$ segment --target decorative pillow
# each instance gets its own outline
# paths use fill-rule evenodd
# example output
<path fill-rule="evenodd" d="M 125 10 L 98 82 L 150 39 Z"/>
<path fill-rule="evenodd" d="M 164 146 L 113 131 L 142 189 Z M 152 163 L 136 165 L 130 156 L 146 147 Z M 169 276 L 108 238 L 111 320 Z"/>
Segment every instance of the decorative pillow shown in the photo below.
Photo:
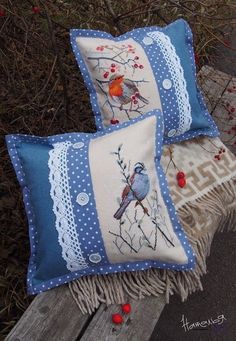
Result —
<path fill-rule="evenodd" d="M 170 198 L 164 174 L 160 165 L 163 133 L 162 114 L 158 110 L 95 134 L 73 133 L 48 137 L 39 137 L 23 135 L 10 135 L 6 137 L 9 153 L 22 189 L 29 225 L 31 252 L 28 275 L 28 291 L 34 294 L 51 288 L 88 274 L 105 274 L 117 272 L 139 270 L 154 267 L 179 270 L 192 269 L 194 265 L 194 255 L 176 215 L 175 209 Z"/>
<path fill-rule="evenodd" d="M 89 92 L 98 130 L 101 130 L 111 124 L 126 121 L 139 116 L 153 109 L 158 108 L 162 109 L 164 116 L 165 130 L 164 143 L 171 143 L 188 139 L 199 135 L 218 136 L 218 130 L 207 109 L 196 83 L 196 70 L 194 58 L 192 34 L 189 26 L 184 20 L 180 19 L 165 27 L 148 27 L 136 29 L 118 37 L 114 37 L 110 34 L 99 31 L 76 29 L 71 29 L 71 44 L 79 66 Z"/>

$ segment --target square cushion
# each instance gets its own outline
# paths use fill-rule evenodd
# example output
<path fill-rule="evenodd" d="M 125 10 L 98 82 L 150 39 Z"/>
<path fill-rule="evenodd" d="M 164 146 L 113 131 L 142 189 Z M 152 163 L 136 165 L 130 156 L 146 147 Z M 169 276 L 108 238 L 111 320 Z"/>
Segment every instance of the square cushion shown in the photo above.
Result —
<path fill-rule="evenodd" d="M 22 189 L 29 226 L 31 253 L 28 274 L 28 288 L 30 293 L 38 293 L 85 275 L 139 270 L 154 267 L 179 270 L 192 269 L 194 265 L 194 255 L 176 215 L 175 209 L 170 198 L 164 174 L 160 165 L 163 133 L 163 121 L 161 111 L 153 111 L 143 116 L 94 134 L 72 133 L 47 137 L 39 137 L 23 135 L 8 135 L 6 139 L 9 153 Z"/>
<path fill-rule="evenodd" d="M 164 143 L 171 143 L 192 138 L 199 135 L 218 136 L 218 130 L 207 109 L 196 83 L 196 71 L 193 47 L 192 33 L 188 25 L 184 20 L 180 19 L 165 27 L 148 27 L 136 29 L 117 37 L 105 32 L 83 29 L 71 29 L 71 44 L 83 77 L 90 94 L 90 99 L 95 117 L 98 130 L 105 128 L 112 124 L 129 120 L 144 114 L 153 109 L 159 108 L 163 111 L 165 127 Z"/>

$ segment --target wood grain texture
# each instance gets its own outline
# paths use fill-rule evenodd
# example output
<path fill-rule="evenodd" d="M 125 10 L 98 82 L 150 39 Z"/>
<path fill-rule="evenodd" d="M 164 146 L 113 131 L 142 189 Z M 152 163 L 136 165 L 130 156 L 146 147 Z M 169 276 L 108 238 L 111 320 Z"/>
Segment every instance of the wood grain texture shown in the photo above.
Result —
<path fill-rule="evenodd" d="M 135 341 L 142 341 L 149 340 L 153 330 L 165 305 L 165 295 L 161 295 L 158 297 L 149 297 L 139 301 L 130 300 L 132 309 L 131 313 L 124 316 L 124 323 L 118 326 L 113 324 L 111 318 L 113 313 L 121 313 L 121 306 L 114 305 L 107 307 L 102 304 L 95 315 L 82 336 L 81 341 L 92 341 L 96 340 L 109 341 L 122 341 L 126 340 Z"/>
<path fill-rule="evenodd" d="M 57 341 L 61 340 L 70 341 L 76 340 L 81 331 L 89 320 L 89 315 L 82 315 L 70 293 L 68 286 L 63 286 L 48 291 L 38 295 L 33 301 L 20 320 L 10 333 L 5 340 L 10 341 Z"/>

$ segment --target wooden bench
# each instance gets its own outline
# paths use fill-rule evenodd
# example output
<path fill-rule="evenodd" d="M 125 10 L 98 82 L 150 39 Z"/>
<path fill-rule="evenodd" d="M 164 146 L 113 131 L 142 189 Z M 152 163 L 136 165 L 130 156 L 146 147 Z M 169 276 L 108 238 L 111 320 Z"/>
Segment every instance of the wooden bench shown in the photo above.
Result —
<path fill-rule="evenodd" d="M 117 311 L 117 306 L 112 306 L 106 307 L 103 303 L 93 315 L 82 315 L 70 293 L 68 287 L 65 285 L 38 295 L 25 312 L 20 320 L 7 337 L 5 341 L 35 341 L 39 340 L 46 341 L 63 340 L 67 341 L 80 340 L 84 341 L 105 340 L 109 341 L 116 340 L 149 340 L 161 313 L 165 305 L 165 299 L 164 295 L 157 297 L 150 297 L 140 301 L 131 301 L 132 309 L 132 314 L 125 316 L 125 322 L 120 326 L 113 325 L 111 322 L 111 315 Z M 200 85 L 205 95 L 208 106 L 214 117 L 215 112 L 222 117 L 227 114 L 225 106 L 222 106 L 222 97 L 227 101 L 229 95 L 226 90 L 236 80 L 228 75 L 217 71 L 209 67 L 204 67 L 199 73 L 199 79 Z M 223 126 L 220 120 L 219 127 Z"/>

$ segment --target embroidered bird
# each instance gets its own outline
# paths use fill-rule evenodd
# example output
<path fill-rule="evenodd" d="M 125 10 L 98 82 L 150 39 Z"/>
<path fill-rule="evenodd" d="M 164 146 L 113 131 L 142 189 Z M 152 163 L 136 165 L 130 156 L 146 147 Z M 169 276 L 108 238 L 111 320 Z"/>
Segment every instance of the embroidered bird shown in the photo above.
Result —
<path fill-rule="evenodd" d="M 114 216 L 117 220 L 121 219 L 122 216 L 131 201 L 136 200 L 137 200 L 136 205 L 140 204 L 142 200 L 146 197 L 149 191 L 150 187 L 150 183 L 149 178 L 145 171 L 146 171 L 144 164 L 140 162 L 139 162 L 135 164 L 134 168 L 134 172 L 133 174 L 130 178 L 130 185 L 127 184 L 123 191 L 122 196 L 122 201 L 119 208 L 114 215 Z M 144 212 L 147 213 L 147 208 L 144 208 Z"/>
<path fill-rule="evenodd" d="M 113 100 L 114 100 L 120 104 L 122 110 L 122 106 L 131 103 L 131 107 L 130 110 L 132 107 L 132 103 L 136 103 L 138 99 L 142 101 L 143 103 L 148 104 L 149 102 L 147 99 L 140 95 L 139 91 L 134 81 L 124 78 L 124 75 L 115 74 L 110 77 L 110 78 L 108 86 L 109 86 L 109 94 Z"/>

